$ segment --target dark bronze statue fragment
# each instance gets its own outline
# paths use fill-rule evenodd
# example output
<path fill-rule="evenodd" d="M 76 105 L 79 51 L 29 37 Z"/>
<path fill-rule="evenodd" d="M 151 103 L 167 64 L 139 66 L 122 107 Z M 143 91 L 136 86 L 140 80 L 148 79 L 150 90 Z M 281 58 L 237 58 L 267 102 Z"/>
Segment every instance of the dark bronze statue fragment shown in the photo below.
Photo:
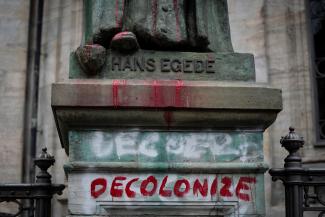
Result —
<path fill-rule="evenodd" d="M 94 75 L 101 69 L 105 62 L 106 53 L 104 49 L 112 49 L 113 51 L 126 54 L 135 52 L 139 49 L 147 50 L 168 51 L 212 52 L 217 53 L 233 53 L 231 41 L 226 0 L 118 0 L 84 0 L 85 20 L 84 44 L 76 51 L 77 58 L 83 69 L 88 75 Z"/>

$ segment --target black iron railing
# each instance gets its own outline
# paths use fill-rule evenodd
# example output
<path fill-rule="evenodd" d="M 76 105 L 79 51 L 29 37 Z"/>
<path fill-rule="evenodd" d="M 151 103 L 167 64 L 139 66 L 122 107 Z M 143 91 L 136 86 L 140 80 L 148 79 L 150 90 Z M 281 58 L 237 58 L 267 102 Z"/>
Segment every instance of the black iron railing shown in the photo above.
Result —
<path fill-rule="evenodd" d="M 5 202 L 16 203 L 18 207 L 16 212 L 14 214 L 6 213 L 0 211 L 0 217 L 14 217 L 18 216 L 39 217 L 51 217 L 51 199 L 54 194 L 61 194 L 65 186 L 61 184 L 59 185 L 51 183 L 51 175 L 47 172 L 48 168 L 52 166 L 55 161 L 54 157 L 48 154 L 46 148 L 42 148 L 42 153 L 38 158 L 34 160 L 35 165 L 41 170 L 36 176 L 36 183 L 20 184 L 0 184 L 0 203 Z"/>
<path fill-rule="evenodd" d="M 278 169 L 270 169 L 269 171 L 273 181 L 280 180 L 282 181 L 285 187 L 285 195 L 286 217 L 303 217 L 304 212 L 318 212 L 318 217 L 325 217 L 325 169 L 308 168 L 304 168 L 302 164 L 302 160 L 298 152 L 300 148 L 302 148 L 304 144 L 304 139 L 295 133 L 294 128 L 290 127 L 290 131 L 288 135 L 282 138 L 280 142 L 282 145 L 289 153 L 285 160 L 284 168 Z"/>

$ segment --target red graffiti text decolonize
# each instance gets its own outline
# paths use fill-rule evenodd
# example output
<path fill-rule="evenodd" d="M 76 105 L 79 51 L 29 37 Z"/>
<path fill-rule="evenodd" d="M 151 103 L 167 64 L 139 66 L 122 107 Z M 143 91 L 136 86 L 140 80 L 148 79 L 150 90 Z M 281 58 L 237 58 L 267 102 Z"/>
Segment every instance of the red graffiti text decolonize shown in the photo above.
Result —
<path fill-rule="evenodd" d="M 174 182 L 168 182 L 168 176 L 165 176 L 161 181 L 152 175 L 151 175 L 141 181 L 139 177 L 129 178 L 125 176 L 117 176 L 112 180 L 110 190 L 109 192 L 111 197 L 120 198 L 125 194 L 127 198 L 135 198 L 137 195 L 143 197 L 150 197 L 158 195 L 162 197 L 176 197 L 180 198 L 188 196 L 215 197 L 215 196 L 226 197 L 232 197 L 236 196 L 241 201 L 252 201 L 252 187 L 256 182 L 256 177 L 240 177 L 237 183 L 234 183 L 233 179 L 227 176 L 221 177 L 215 177 L 210 186 L 207 178 L 202 179 L 200 178 L 191 181 L 186 178 L 182 178 L 178 179 Z M 97 178 L 92 181 L 90 187 L 90 193 L 93 198 L 97 198 L 105 193 L 108 186 L 108 181 L 104 178 Z M 218 189 L 218 181 L 220 181 L 220 189 Z"/>

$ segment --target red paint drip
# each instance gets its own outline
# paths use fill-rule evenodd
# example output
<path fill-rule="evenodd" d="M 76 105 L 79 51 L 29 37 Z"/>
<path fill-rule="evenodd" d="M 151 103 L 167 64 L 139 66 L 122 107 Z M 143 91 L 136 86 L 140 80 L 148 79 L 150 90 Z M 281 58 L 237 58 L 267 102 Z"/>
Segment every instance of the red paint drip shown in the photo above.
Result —
<path fill-rule="evenodd" d="M 169 130 L 172 122 L 173 116 L 172 115 L 172 111 L 165 111 L 164 114 L 164 119 L 167 125 L 167 126 Z"/>
<path fill-rule="evenodd" d="M 153 95 L 154 99 L 154 106 L 156 107 L 160 105 L 160 92 L 159 87 L 160 89 L 158 81 L 154 80 L 153 83 L 154 97 Z"/>
<path fill-rule="evenodd" d="M 176 107 L 180 107 L 182 104 L 181 92 L 184 85 L 184 82 L 181 80 L 177 80 L 175 88 L 175 100 L 174 104 Z"/>
<path fill-rule="evenodd" d="M 113 85 L 112 87 L 113 91 L 112 89 L 113 95 L 113 105 L 116 107 L 120 106 L 119 105 L 118 94 L 119 88 L 119 84 L 120 84 L 119 80 L 113 80 Z"/>
<path fill-rule="evenodd" d="M 121 104 L 119 100 L 120 85 L 122 85 L 123 89 L 121 89 L 125 92 L 126 80 L 113 80 L 112 92 L 113 94 L 112 93 L 113 99 L 113 105 L 116 107 L 120 106 Z"/>
<path fill-rule="evenodd" d="M 120 28 L 122 25 L 122 20 L 124 16 L 124 13 L 125 1 L 122 1 L 122 14 L 119 21 Z"/>
<path fill-rule="evenodd" d="M 179 15 L 179 13 L 178 0 L 173 0 L 173 4 L 175 13 L 176 23 L 176 40 L 179 41 L 181 40 L 180 31 Z"/>
<path fill-rule="evenodd" d="M 153 0 L 152 3 L 151 8 L 152 6 L 152 29 L 154 33 L 156 32 L 157 24 L 158 7 L 158 2 L 157 0 Z"/>
<path fill-rule="evenodd" d="M 119 0 L 116 0 L 115 3 L 115 15 L 116 27 L 121 27 L 122 21 L 122 17 L 123 17 L 122 15 L 120 19 L 119 16 Z M 123 2 L 122 9 L 124 6 L 124 0 Z"/>

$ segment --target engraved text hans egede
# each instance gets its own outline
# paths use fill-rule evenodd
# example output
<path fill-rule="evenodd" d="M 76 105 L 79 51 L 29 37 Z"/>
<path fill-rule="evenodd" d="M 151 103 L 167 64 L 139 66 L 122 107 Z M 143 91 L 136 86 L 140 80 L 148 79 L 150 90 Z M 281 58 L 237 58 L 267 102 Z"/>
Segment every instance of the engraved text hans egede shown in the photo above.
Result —
<path fill-rule="evenodd" d="M 111 71 L 139 71 L 143 72 L 145 71 L 150 72 L 154 72 L 158 70 L 165 73 L 173 72 L 176 73 L 215 73 L 215 60 L 209 59 L 202 60 L 198 59 L 184 58 L 155 58 L 140 56 L 111 56 L 110 61 Z"/>

